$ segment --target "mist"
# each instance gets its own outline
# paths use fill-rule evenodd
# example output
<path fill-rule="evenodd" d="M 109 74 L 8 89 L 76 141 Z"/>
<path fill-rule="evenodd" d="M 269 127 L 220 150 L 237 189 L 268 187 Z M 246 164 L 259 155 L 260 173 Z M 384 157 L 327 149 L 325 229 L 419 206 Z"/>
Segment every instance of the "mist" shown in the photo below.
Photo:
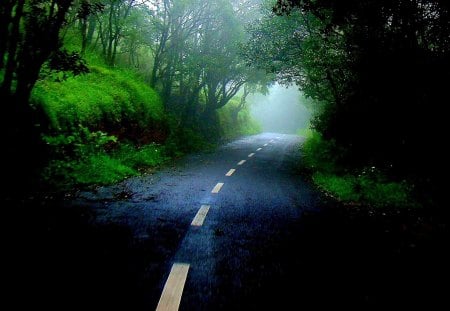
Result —
<path fill-rule="evenodd" d="M 250 112 L 253 118 L 261 125 L 264 132 L 272 132 L 290 134 L 295 134 L 300 129 L 307 128 L 311 114 L 301 101 L 302 96 L 297 86 L 291 86 L 287 87 L 275 84 L 269 88 L 269 93 L 265 95 L 258 93 L 250 95 L 248 99 L 250 106 Z"/>

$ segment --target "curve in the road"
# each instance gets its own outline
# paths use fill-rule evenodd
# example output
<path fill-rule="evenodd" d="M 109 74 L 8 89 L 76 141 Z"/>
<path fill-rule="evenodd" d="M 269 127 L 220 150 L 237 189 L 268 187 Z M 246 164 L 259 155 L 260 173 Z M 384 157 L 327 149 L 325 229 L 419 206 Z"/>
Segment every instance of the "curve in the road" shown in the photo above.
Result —
<path fill-rule="evenodd" d="M 175 311 L 179 309 L 182 295 L 190 265 L 190 264 L 175 262 L 172 267 L 164 287 L 156 309 L 158 311 Z M 211 206 L 209 205 L 201 205 L 191 224 L 194 227 L 201 227 L 205 220 L 208 212 Z M 214 194 L 218 194 L 224 185 L 226 183 L 218 182 L 210 192 Z M 276 141 L 272 139 L 267 143 L 265 143 L 262 147 L 258 147 L 255 152 L 248 154 L 248 158 L 255 156 L 256 152 L 260 151 L 271 143 Z M 224 176 L 230 177 L 236 172 L 236 168 L 231 168 Z M 247 160 L 242 160 L 236 165 L 243 165 Z M 282 139 L 278 135 L 277 139 Z"/>

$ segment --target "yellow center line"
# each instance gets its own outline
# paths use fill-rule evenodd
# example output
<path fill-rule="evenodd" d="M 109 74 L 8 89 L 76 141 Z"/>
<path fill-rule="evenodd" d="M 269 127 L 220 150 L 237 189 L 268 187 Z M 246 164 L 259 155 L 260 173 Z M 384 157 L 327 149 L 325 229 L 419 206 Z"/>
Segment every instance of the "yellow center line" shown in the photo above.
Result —
<path fill-rule="evenodd" d="M 256 154 L 254 153 L 250 153 L 248 156 L 249 158 L 254 156 Z"/>
<path fill-rule="evenodd" d="M 268 146 L 268 143 L 267 143 L 262 146 Z"/>
<path fill-rule="evenodd" d="M 226 176 L 230 176 L 237 170 L 235 169 L 231 169 L 224 175 Z"/>
<path fill-rule="evenodd" d="M 193 220 L 191 224 L 191 226 L 195 226 L 199 227 L 202 226 L 208 212 L 210 208 L 210 205 L 201 205 L 200 209 L 199 210 Z"/>
<path fill-rule="evenodd" d="M 224 184 L 225 183 L 217 183 L 215 187 L 212 189 L 211 193 L 218 193 L 221 189 Z"/>
<path fill-rule="evenodd" d="M 239 161 L 237 165 L 242 165 L 247 161 L 245 160 L 241 160 L 240 163 Z"/>
<path fill-rule="evenodd" d="M 259 148 L 255 151 L 259 151 L 263 149 L 262 148 Z"/>
<path fill-rule="evenodd" d="M 185 263 L 174 263 L 172 267 L 168 278 L 165 285 L 158 304 L 156 311 L 177 311 L 179 308 L 184 287 L 189 269 L 190 265 Z"/>

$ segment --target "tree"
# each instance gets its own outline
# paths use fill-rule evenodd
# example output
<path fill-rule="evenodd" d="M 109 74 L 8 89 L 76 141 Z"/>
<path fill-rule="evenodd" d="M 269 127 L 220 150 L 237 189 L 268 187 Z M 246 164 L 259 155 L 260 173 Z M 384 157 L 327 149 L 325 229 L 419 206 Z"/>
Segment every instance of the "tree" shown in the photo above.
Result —
<path fill-rule="evenodd" d="M 42 66 L 48 61 L 49 68 L 64 69 L 72 68 L 80 73 L 87 69 L 76 54 L 61 51 L 60 32 L 64 24 L 68 13 L 72 6 L 72 0 L 40 0 L 36 1 L 20 0 L 17 1 L 2 1 L 0 8 L 2 23 L 0 27 L 0 78 L 0 96 L 4 104 L 3 109 L 2 132 L 4 136 L 5 155 L 7 160 L 13 162 L 20 156 L 34 154 L 33 158 L 25 160 L 20 168 L 9 165 L 12 171 L 8 171 L 9 175 L 17 175 L 19 180 L 29 175 L 42 154 L 37 149 L 41 148 L 40 134 L 36 126 L 45 121 L 29 103 L 30 94 L 39 76 Z"/>
<path fill-rule="evenodd" d="M 423 161 L 429 158 L 429 152 L 441 144 L 444 120 L 441 102 L 446 98 L 446 87 L 444 82 L 450 79 L 450 11 L 448 2 L 439 0 L 391 1 L 352 1 L 314 0 L 297 1 L 279 0 L 271 15 L 267 13 L 261 24 L 251 29 L 253 43 L 248 57 L 253 63 L 277 73 L 281 81 L 296 81 L 307 95 L 326 104 L 322 112 L 314 122 L 314 126 L 323 133 L 326 138 L 332 139 L 349 151 L 347 161 L 353 165 L 374 165 L 404 174 L 415 172 L 430 176 L 439 171 L 439 161 Z"/>
<path fill-rule="evenodd" d="M 157 1 L 156 9 L 153 19 L 153 26 L 156 31 L 153 36 L 154 44 L 152 48 L 153 54 L 153 65 L 150 82 L 152 86 L 160 89 L 166 103 L 166 109 L 181 118 L 186 125 L 198 123 L 198 117 L 206 124 L 213 125 L 216 110 L 226 105 L 229 101 L 251 77 L 254 72 L 252 68 L 246 65 L 240 52 L 240 43 L 244 41 L 245 35 L 242 19 L 238 18 L 238 11 L 231 5 L 230 1 L 218 0 L 205 2 L 196 0 L 185 1 L 167 0 Z"/>
<path fill-rule="evenodd" d="M 105 3 L 103 14 L 97 14 L 98 30 L 98 34 L 102 48 L 102 53 L 107 63 L 112 67 L 115 63 L 119 44 L 122 37 L 123 29 L 132 9 L 136 4 L 136 0 L 110 0 Z"/>

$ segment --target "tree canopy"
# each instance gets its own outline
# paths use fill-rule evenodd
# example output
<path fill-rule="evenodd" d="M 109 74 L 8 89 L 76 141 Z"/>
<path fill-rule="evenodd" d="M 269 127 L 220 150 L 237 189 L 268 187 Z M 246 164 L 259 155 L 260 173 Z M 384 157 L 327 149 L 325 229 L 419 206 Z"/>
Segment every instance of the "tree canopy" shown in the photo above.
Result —
<path fill-rule="evenodd" d="M 431 152 L 442 145 L 444 117 L 443 102 L 446 97 L 446 85 L 450 77 L 450 19 L 448 2 L 438 0 L 396 1 L 333 1 L 329 0 L 309 1 L 290 1 L 280 0 L 267 11 L 261 21 L 250 28 L 251 39 L 247 49 L 248 59 L 250 63 L 277 74 L 281 81 L 295 81 L 307 95 L 316 100 L 321 108 L 313 124 L 326 138 L 335 140 L 350 151 L 348 161 L 352 163 L 371 163 L 381 167 L 397 169 L 406 173 L 418 170 L 433 175 L 439 171 L 438 161 L 429 161 Z"/>

